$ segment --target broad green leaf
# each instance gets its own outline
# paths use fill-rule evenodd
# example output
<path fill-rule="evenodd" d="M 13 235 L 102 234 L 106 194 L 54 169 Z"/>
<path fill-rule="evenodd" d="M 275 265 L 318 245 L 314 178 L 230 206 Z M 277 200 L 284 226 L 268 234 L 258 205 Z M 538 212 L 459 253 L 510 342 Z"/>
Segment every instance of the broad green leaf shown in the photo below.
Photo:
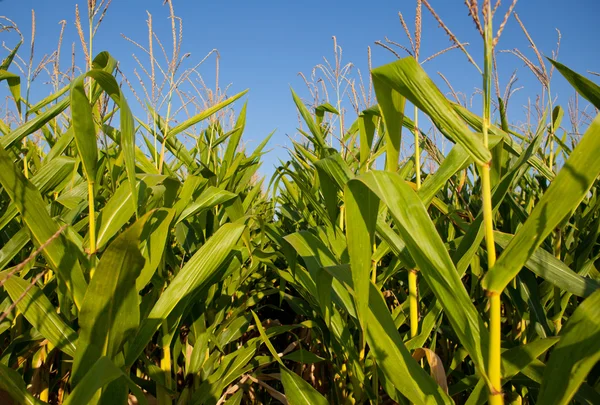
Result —
<path fill-rule="evenodd" d="M 285 394 L 289 404 L 292 405 L 326 405 L 330 403 L 325 398 L 307 382 L 299 376 L 282 365 L 280 368 L 281 376 L 281 381 L 283 385 Z"/>
<path fill-rule="evenodd" d="M 178 218 L 177 223 L 181 222 L 188 217 L 196 215 L 205 210 L 210 209 L 217 205 L 222 204 L 232 199 L 237 197 L 237 195 L 228 191 L 220 189 L 216 187 L 210 186 L 202 193 L 196 201 L 191 203 L 188 201 L 186 207 Z"/>
<path fill-rule="evenodd" d="M 238 116 L 235 126 L 235 132 L 230 136 L 228 141 L 226 150 L 223 158 L 224 168 L 233 161 L 233 159 L 236 153 L 245 127 L 246 121 L 246 115 L 247 103 L 244 104 Z"/>
<path fill-rule="evenodd" d="M 551 354 L 544 373 L 542 385 L 537 402 L 541 404 L 565 404 L 569 403 L 591 370 L 600 358 L 600 290 L 592 294 L 579 305 L 567 322 L 561 332 L 561 340 Z"/>
<path fill-rule="evenodd" d="M 41 194 L 46 194 L 50 192 L 60 192 L 67 184 L 74 174 L 74 170 L 77 163 L 76 159 L 65 157 L 57 157 L 42 167 L 35 175 L 30 178 L 30 182 L 39 190 Z M 15 204 L 10 204 L 0 219 L 0 229 L 2 229 L 19 213 Z"/>
<path fill-rule="evenodd" d="M 60 229 L 59 225 L 50 217 L 46 210 L 46 205 L 39 192 L 31 182 L 26 179 L 13 163 L 9 155 L 4 149 L 0 147 L 0 182 L 20 213 L 23 221 L 30 231 L 36 245 L 40 246 L 52 238 Z M 52 240 L 43 250 L 44 255 L 61 280 L 72 294 L 76 306 L 80 307 L 86 290 L 87 284 L 77 258 L 77 248 L 62 234 Z"/>
<path fill-rule="evenodd" d="M 369 112 L 369 110 L 365 110 L 360 115 L 358 119 L 359 124 L 360 148 L 360 163 L 361 171 L 365 171 L 368 169 L 367 164 L 371 154 L 371 150 L 376 130 L 379 120 L 379 116 Z"/>
<path fill-rule="evenodd" d="M 18 111 L 21 112 L 21 95 L 20 76 L 7 71 L 3 69 L 0 69 L 0 81 L 6 80 L 9 87 L 10 91 L 13 96 Z"/>
<path fill-rule="evenodd" d="M 23 228 L 15 234 L 12 237 L 0 250 L 0 270 L 4 269 L 4 268 L 27 244 L 31 240 L 26 228 Z"/>
<path fill-rule="evenodd" d="M 136 288 L 139 292 L 149 283 L 160 263 L 163 257 L 167 242 L 170 235 L 170 229 L 175 213 L 174 209 L 159 209 L 154 211 L 148 220 L 140 238 L 142 242 L 142 254 L 145 260 L 145 264 L 136 280 Z"/>
<path fill-rule="evenodd" d="M 445 403 L 452 404 L 451 400 L 442 390 L 436 382 L 428 375 L 412 357 L 399 334 L 384 299 L 375 285 L 370 283 L 369 308 L 367 315 L 366 337 L 372 355 L 375 359 L 378 367 L 384 374 L 386 379 L 400 392 L 414 403 L 433 404 Z M 336 267 L 327 267 L 326 270 L 331 272 L 334 277 L 348 288 L 353 291 L 352 279 L 348 272 L 343 270 L 342 266 Z"/>
<path fill-rule="evenodd" d="M 380 201 L 374 193 L 360 193 L 361 183 L 350 181 L 345 185 L 344 196 L 346 211 L 346 222 L 347 230 L 346 234 L 348 250 L 350 261 L 357 314 L 364 334 L 367 327 L 366 321 L 369 302 L 369 295 L 371 278 L 373 245 L 375 240 L 375 230 Z"/>
<path fill-rule="evenodd" d="M 123 183 L 117 189 L 114 194 L 108 201 L 97 217 L 96 230 L 96 246 L 99 250 L 106 245 L 132 217 L 136 213 L 132 204 L 133 199 L 130 184 Z M 167 176 L 155 175 L 142 175 L 139 182 L 136 183 L 136 194 L 140 195 L 135 200 L 139 200 L 141 196 L 144 196 L 148 189 L 158 184 L 164 180 Z"/>
<path fill-rule="evenodd" d="M 141 325 L 126 354 L 126 366 L 132 365 L 163 322 L 178 304 L 188 298 L 198 289 L 205 285 L 228 257 L 231 251 L 240 238 L 246 226 L 237 224 L 224 224 L 187 262 L 174 278 L 153 307 L 147 318 L 142 321 Z"/>
<path fill-rule="evenodd" d="M 490 152 L 483 144 L 482 138 L 471 132 L 466 125 L 453 109 L 450 103 L 413 57 L 407 57 L 392 63 L 373 69 L 372 74 L 374 81 L 398 92 L 419 109 L 429 116 L 438 129 L 451 140 L 462 145 L 478 164 L 483 164 L 489 162 L 491 158 Z"/>
<path fill-rule="evenodd" d="M 540 248 L 534 251 L 525 264 L 525 266 L 537 275 L 543 278 L 552 284 L 579 297 L 587 297 L 600 288 L 600 282 L 591 278 L 583 277 L 572 270 L 565 264 L 550 253 Z M 494 231 L 494 237 L 495 243 L 504 248 L 508 246 L 513 237 L 512 235 Z"/>
<path fill-rule="evenodd" d="M 7 135 L 0 137 L 0 144 L 3 148 L 8 149 L 24 138 L 40 129 L 70 106 L 70 98 L 65 98 L 60 102 L 34 118 L 29 120 L 25 123 L 14 130 Z"/>
<path fill-rule="evenodd" d="M 98 159 L 97 132 L 92 110 L 88 97 L 85 91 L 85 81 L 86 75 L 84 74 L 73 80 L 71 86 L 70 97 L 72 124 L 77 149 L 82 162 L 84 171 L 88 182 L 94 182 L 96 177 L 97 163 Z"/>
<path fill-rule="evenodd" d="M 103 70 L 94 69 L 85 74 L 89 77 L 92 77 L 95 81 L 111 98 L 119 107 L 120 127 L 121 136 L 120 140 L 125 162 L 126 170 L 132 194 L 132 204 L 137 215 L 137 195 L 134 191 L 136 187 L 135 152 L 135 132 L 133 116 L 126 100 L 114 76 Z M 104 58 L 108 60 L 111 56 L 104 52 L 95 58 L 96 63 Z"/>
<path fill-rule="evenodd" d="M 245 90 L 219 103 L 188 119 L 174 127 L 170 129 L 167 136 L 170 138 L 186 130 L 192 126 L 207 118 L 231 104 L 246 94 L 249 90 Z"/>
<path fill-rule="evenodd" d="M 600 117 L 596 117 L 548 189 L 532 211 L 527 220 L 517 232 L 494 266 L 486 275 L 483 280 L 483 287 L 488 291 L 500 293 L 506 286 L 518 273 L 533 253 L 562 220 L 574 210 L 584 198 L 600 172 L 600 159 L 597 159 L 595 152 L 600 149 Z"/>
<path fill-rule="evenodd" d="M 95 396 L 97 391 L 101 389 L 110 383 L 120 378 L 126 379 L 129 387 L 136 397 L 137 400 L 140 405 L 147 405 L 148 403 L 143 392 L 107 357 L 104 356 L 95 361 L 92 366 L 87 369 L 85 375 L 77 386 L 73 390 L 67 398 L 63 405 L 70 405 L 89 404 Z"/>
<path fill-rule="evenodd" d="M 488 339 L 488 332 L 483 322 L 464 287 L 457 271 L 436 229 L 418 195 L 395 173 L 371 171 L 349 181 L 346 191 L 354 194 L 353 200 L 358 206 L 358 210 L 363 218 L 373 217 L 368 212 L 369 193 L 375 195 L 385 204 L 393 218 L 401 237 L 418 267 L 422 275 L 444 309 L 444 312 L 458 337 L 469 353 L 480 373 L 486 377 L 484 355 L 487 351 Z M 352 221 L 357 221 L 356 216 Z"/>
<path fill-rule="evenodd" d="M 76 347 L 77 333 L 67 325 L 57 313 L 55 307 L 46 296 L 43 291 L 34 285 L 29 291 L 25 292 L 29 286 L 30 282 L 16 276 L 16 275 L 5 280 L 4 287 L 14 302 L 18 300 L 17 307 L 31 325 L 37 329 L 50 343 L 68 355 L 74 358 Z"/>
<path fill-rule="evenodd" d="M 334 255 L 329 250 L 324 243 L 312 234 L 306 231 L 303 231 L 285 236 L 284 240 L 288 242 L 296 251 L 303 260 L 309 273 L 305 274 L 296 269 L 298 273 L 294 274 L 300 278 L 304 286 L 319 304 L 320 308 L 325 319 L 330 311 L 329 306 L 332 300 L 331 293 L 333 293 L 333 298 L 334 302 L 342 307 L 352 316 L 356 315 L 349 292 L 337 280 L 333 280 L 330 288 L 324 289 L 319 288 L 319 284 L 323 279 L 322 273 L 327 273 L 322 267 L 338 265 Z M 329 290 L 329 297 L 325 292 Z"/>
<path fill-rule="evenodd" d="M 294 102 L 299 112 L 307 126 L 309 130 L 312 135 L 315 145 L 317 145 L 322 149 L 326 148 L 327 146 L 325 142 L 324 135 L 321 129 L 306 107 L 302 101 L 294 91 L 294 90 L 290 88 Z"/>
<path fill-rule="evenodd" d="M 515 156 L 521 156 L 523 151 L 520 145 L 514 141 L 511 135 L 493 124 L 488 128 L 490 140 L 490 146 L 495 145 L 492 142 L 493 137 L 497 137 L 498 141 L 503 140 L 506 148 Z M 464 120 L 473 128 L 477 131 L 482 131 L 483 119 L 459 104 L 452 103 L 452 107 L 458 114 Z M 550 168 L 538 157 L 534 155 L 530 157 L 529 163 L 545 177 L 549 180 L 554 179 L 554 174 Z"/>
<path fill-rule="evenodd" d="M 308 364 L 312 364 L 320 362 L 325 360 L 324 358 L 304 349 L 300 349 L 292 352 L 282 357 L 285 360 L 291 360 L 299 363 Z"/>
<path fill-rule="evenodd" d="M 26 387 L 26 385 L 21 376 L 18 372 L 1 363 L 0 364 L 0 389 L 5 391 L 16 401 L 21 404 L 32 405 L 40 405 L 45 403 L 33 397 Z"/>
<path fill-rule="evenodd" d="M 73 371 L 71 381 L 76 386 L 84 375 L 87 368 L 104 356 L 113 359 L 122 349 L 125 342 L 135 333 L 140 321 L 138 298 L 135 282 L 144 264 L 144 259 L 139 250 L 139 239 L 144 226 L 150 214 L 149 213 L 120 235 L 104 252 L 96 268 L 79 313 L 79 324 L 80 328 L 77 353 L 74 358 Z"/>
<path fill-rule="evenodd" d="M 386 80 L 385 71 L 385 67 L 372 70 L 373 84 L 381 114 L 385 127 L 386 157 L 386 162 L 385 166 L 387 171 L 396 172 L 398 169 L 398 163 L 400 152 L 405 103 L 406 101 L 405 95 L 400 92 L 397 87 L 391 85 Z"/>
<path fill-rule="evenodd" d="M 564 65 L 557 61 L 547 58 L 561 74 L 575 89 L 581 96 L 591 103 L 596 109 L 600 109 L 600 87 L 590 80 L 583 76 L 573 71 Z"/>

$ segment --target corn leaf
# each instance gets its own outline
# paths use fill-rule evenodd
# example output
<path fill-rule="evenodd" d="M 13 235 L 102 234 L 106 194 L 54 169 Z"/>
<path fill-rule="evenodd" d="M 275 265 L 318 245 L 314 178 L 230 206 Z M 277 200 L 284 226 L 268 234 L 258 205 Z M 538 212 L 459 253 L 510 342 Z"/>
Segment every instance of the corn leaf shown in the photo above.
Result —
<path fill-rule="evenodd" d="M 390 89 L 397 91 L 419 109 L 429 116 L 441 132 L 451 140 L 462 145 L 478 164 L 490 162 L 491 156 L 489 151 L 483 144 L 482 138 L 471 132 L 465 124 L 456 113 L 449 102 L 413 57 L 407 57 L 395 62 L 373 69 L 372 74 L 375 85 L 376 81 Z"/>
<path fill-rule="evenodd" d="M 486 275 L 483 280 L 483 288 L 499 294 L 518 273 L 535 250 L 563 219 L 571 213 L 584 198 L 600 172 L 600 160 L 596 158 L 595 152 L 600 148 L 600 117 L 596 117 L 548 189 L 532 211 L 527 220 L 515 235 L 494 266 Z"/>
<path fill-rule="evenodd" d="M 569 403 L 591 370 L 600 358 L 600 289 L 590 296 L 580 304 L 571 316 L 561 332 L 561 340 L 553 351 L 546 366 L 538 399 L 538 403 L 549 404 L 564 404 Z"/>

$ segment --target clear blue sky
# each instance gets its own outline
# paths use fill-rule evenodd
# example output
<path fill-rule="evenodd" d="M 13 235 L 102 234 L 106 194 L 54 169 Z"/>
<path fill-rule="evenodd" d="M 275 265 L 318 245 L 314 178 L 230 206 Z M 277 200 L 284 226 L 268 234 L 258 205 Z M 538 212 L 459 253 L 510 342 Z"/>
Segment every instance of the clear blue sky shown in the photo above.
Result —
<path fill-rule="evenodd" d="M 262 173 L 269 174 L 278 157 L 285 158 L 284 145 L 290 145 L 286 135 L 294 136 L 298 124 L 296 112 L 289 90 L 290 84 L 304 96 L 309 95 L 297 72 L 309 74 L 313 66 L 322 62 L 322 56 L 333 59 L 331 35 L 336 35 L 346 62 L 353 62 L 367 78 L 367 46 L 373 47 L 373 66 L 393 61 L 394 57 L 384 49 L 372 46 L 375 40 L 381 40 L 386 37 L 409 46 L 396 14 L 401 11 L 412 28 L 415 2 L 411 0 L 361 2 L 352 0 L 306 1 L 263 0 L 259 1 L 194 1 L 174 0 L 176 14 L 183 18 L 184 39 L 182 53 L 191 52 L 190 64 L 197 62 L 213 48 L 217 48 L 221 56 L 220 83 L 232 83 L 229 95 L 250 87 L 247 126 L 243 139 L 252 147 L 273 130 L 277 130 L 269 146 L 273 151 L 265 158 Z M 596 0 L 520 0 L 516 9 L 541 51 L 549 56 L 556 43 L 556 27 L 563 33 L 559 60 L 579 72 L 600 70 L 598 47 L 600 43 L 600 2 Z M 98 35 L 94 51 L 108 50 L 120 61 L 125 70 L 134 68 L 132 53 L 141 54 L 134 46 L 122 39 L 121 33 L 147 44 L 146 10 L 152 13 L 156 30 L 166 42 L 170 34 L 167 6 L 162 6 L 162 0 L 114 0 Z M 70 59 L 70 42 L 77 40 L 74 25 L 74 9 L 77 2 L 85 15 L 85 1 L 67 0 L 1 0 L 0 13 L 16 21 L 28 38 L 30 27 L 30 11 L 35 8 L 37 19 L 36 60 L 56 47 L 60 19 L 68 22 L 63 52 L 66 60 Z M 437 78 L 436 71 L 443 72 L 456 89 L 471 94 L 474 87 L 481 86 L 481 78 L 459 51 L 453 51 L 423 66 L 445 92 L 448 88 Z M 479 58 L 481 42 L 462 0 L 429 0 L 460 40 L 471 43 L 470 51 Z M 541 87 L 521 61 L 508 54 L 499 54 L 498 61 L 501 67 L 501 86 L 505 85 L 511 72 L 518 68 L 519 86 L 525 86 L 512 103 L 509 113 L 521 119 L 522 105 L 528 95 L 534 97 Z M 450 42 L 424 7 L 422 55 L 427 56 L 448 46 Z M 497 49 L 519 48 L 531 58 L 535 58 L 515 20 L 511 18 Z M 566 99 L 573 94 L 562 78 L 555 77 L 552 90 L 566 108 Z M 214 66 L 211 61 L 201 71 L 210 81 Z M 509 0 L 503 0 L 503 10 L 508 6 Z M 0 50 L 0 57 L 7 52 Z"/>

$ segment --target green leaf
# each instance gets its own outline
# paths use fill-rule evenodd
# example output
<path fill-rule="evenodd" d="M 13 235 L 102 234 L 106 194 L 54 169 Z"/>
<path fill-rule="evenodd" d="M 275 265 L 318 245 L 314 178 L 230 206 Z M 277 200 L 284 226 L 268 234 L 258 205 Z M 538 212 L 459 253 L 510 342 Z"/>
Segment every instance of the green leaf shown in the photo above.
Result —
<path fill-rule="evenodd" d="M 66 109 L 70 104 L 70 98 L 66 98 L 36 117 L 27 121 L 27 122 L 5 136 L 0 137 L 0 144 L 3 148 L 7 149 L 14 145 L 25 137 L 40 129 Z"/>
<path fill-rule="evenodd" d="M 142 254 L 145 260 L 145 263 L 136 281 L 136 288 L 139 292 L 149 283 L 160 263 L 165 251 L 167 241 L 170 235 L 171 224 L 175 213 L 174 209 L 159 209 L 154 211 L 148 220 L 140 238 L 142 242 Z"/>
<path fill-rule="evenodd" d="M 136 211 L 131 203 L 134 199 L 131 190 L 130 184 L 121 184 L 100 212 L 97 218 L 96 233 L 96 246 L 98 250 L 107 244 L 113 236 L 117 234 L 122 227 L 129 221 Z M 158 184 L 166 178 L 166 176 L 156 175 L 142 175 L 140 180 L 136 185 L 135 195 L 144 196 L 148 189 Z M 138 196 L 135 200 L 139 200 Z"/>
<path fill-rule="evenodd" d="M 25 293 L 31 282 L 21 279 L 15 275 L 4 281 L 4 287 L 14 302 L 20 299 L 17 304 L 17 308 L 25 317 L 30 324 L 34 327 L 53 345 L 70 356 L 74 358 L 76 347 L 77 333 L 66 324 L 61 317 L 57 314 L 54 306 L 40 288 L 35 285 Z"/>
<path fill-rule="evenodd" d="M 19 113 L 21 112 L 21 95 L 20 76 L 9 72 L 3 69 L 0 69 L 0 81 L 5 80 L 8 82 L 9 89 L 12 94 Z"/>
<path fill-rule="evenodd" d="M 435 404 L 445 403 L 452 404 L 451 400 L 435 381 L 428 375 L 412 357 L 399 334 L 384 299 L 375 285 L 370 283 L 369 308 L 366 321 L 366 338 L 372 354 L 376 361 L 378 367 L 384 374 L 387 381 L 391 383 L 393 387 L 414 403 Z M 353 291 L 352 279 L 348 272 L 343 270 L 343 266 L 336 267 L 325 267 L 337 280 Z"/>
<path fill-rule="evenodd" d="M 517 232 L 494 266 L 483 278 L 483 287 L 487 290 L 492 292 L 501 293 L 506 286 L 518 273 L 533 253 L 562 220 L 574 210 L 584 198 L 600 172 L 600 159 L 597 159 L 596 151 L 600 149 L 600 117 L 596 117 L 548 189 L 532 211 L 527 220 Z"/>
<path fill-rule="evenodd" d="M 26 228 L 22 228 L 16 233 L 12 237 L 8 242 L 6 242 L 0 251 L 0 270 L 4 269 L 5 266 L 20 252 L 27 244 L 30 240 L 30 237 L 28 233 Z"/>
<path fill-rule="evenodd" d="M 290 405 L 326 405 L 330 403 L 325 398 L 307 382 L 299 376 L 283 366 L 280 366 L 281 380 L 287 400 Z"/>
<path fill-rule="evenodd" d="M 97 138 L 97 131 L 93 116 L 92 109 L 85 90 L 85 81 L 86 75 L 84 74 L 72 81 L 70 95 L 72 123 L 77 150 L 82 161 L 84 171 L 88 182 L 94 182 L 96 177 L 97 163 L 98 159 Z"/>
<path fill-rule="evenodd" d="M 13 163 L 9 155 L 4 149 L 0 148 L 0 182 L 20 213 L 23 221 L 30 231 L 36 245 L 40 246 L 52 238 L 60 229 L 59 225 L 50 217 L 46 209 L 46 205 L 39 192 L 31 182 L 26 179 Z M 44 255 L 55 272 L 71 293 L 77 308 L 81 305 L 87 286 L 84 276 L 77 259 L 77 248 L 62 234 L 52 240 L 43 250 Z"/>
<path fill-rule="evenodd" d="M 385 66 L 372 71 L 373 84 L 381 114 L 385 127 L 386 159 L 386 170 L 394 172 L 398 171 L 398 163 L 400 152 L 405 103 L 406 99 L 402 93 L 395 87 L 389 84 L 386 80 L 385 71 Z"/>
<path fill-rule="evenodd" d="M 168 138 L 172 137 L 186 130 L 192 126 L 216 113 L 234 102 L 246 94 L 249 90 L 245 90 L 215 105 L 192 117 L 186 120 L 180 124 L 170 129 L 168 133 Z"/>
<path fill-rule="evenodd" d="M 188 201 L 186 207 L 178 218 L 176 223 L 178 223 L 191 216 L 196 215 L 205 210 L 210 209 L 217 205 L 222 204 L 232 199 L 237 197 L 237 195 L 228 191 L 220 189 L 211 185 L 203 192 L 195 202 L 191 203 Z"/>
<path fill-rule="evenodd" d="M 552 284 L 579 297 L 587 297 L 600 288 L 600 282 L 591 278 L 583 277 L 572 270 L 565 264 L 550 253 L 540 248 L 534 251 L 525 264 L 525 266 L 537 275 L 543 278 Z M 504 248 L 508 246 L 513 237 L 512 235 L 494 231 L 494 237 L 495 243 Z"/>
<path fill-rule="evenodd" d="M 63 405 L 70 405 L 89 404 L 93 399 L 97 391 L 101 389 L 108 384 L 120 378 L 126 379 L 129 387 L 136 397 L 140 405 L 148 404 L 145 396 L 141 390 L 107 357 L 101 357 L 88 369 L 86 374 L 77 386 L 73 390 L 67 398 Z"/>
<path fill-rule="evenodd" d="M 206 284 L 230 255 L 231 251 L 238 241 L 246 226 L 237 224 L 224 224 L 194 255 L 177 274 L 155 304 L 148 316 L 142 323 L 126 354 L 125 366 L 131 366 L 135 361 L 163 322 L 180 302 L 191 299 L 191 295 Z"/>
<path fill-rule="evenodd" d="M 43 402 L 33 397 L 26 388 L 26 385 L 21 376 L 18 372 L 8 367 L 4 364 L 0 363 L 0 388 L 5 391 L 16 401 L 20 404 L 35 405 L 45 404 Z"/>
<path fill-rule="evenodd" d="M 413 57 L 407 57 L 392 63 L 373 69 L 372 74 L 375 85 L 376 81 L 390 89 L 397 91 L 419 109 L 429 116 L 438 129 L 451 140 L 462 145 L 477 163 L 481 165 L 490 161 L 491 155 L 489 151 L 483 144 L 482 138 L 471 132 L 466 125 L 453 109 L 450 103 Z"/>
<path fill-rule="evenodd" d="M 319 356 L 309 351 L 303 349 L 299 349 L 292 352 L 282 357 L 286 360 L 291 360 L 299 363 L 306 364 L 314 364 L 325 360 L 325 358 Z"/>
<path fill-rule="evenodd" d="M 322 149 L 326 148 L 327 146 L 325 142 L 324 136 L 320 128 L 300 98 L 299 98 L 292 88 L 291 91 L 294 102 L 300 114 L 307 125 L 311 134 L 312 134 L 315 145 L 317 145 Z"/>
<path fill-rule="evenodd" d="M 236 153 L 245 127 L 246 121 L 246 115 L 247 103 L 244 104 L 238 116 L 235 126 L 235 132 L 230 136 L 228 141 L 226 150 L 223 158 L 224 168 L 231 164 Z"/>
<path fill-rule="evenodd" d="M 567 322 L 561 332 L 561 340 L 552 352 L 545 369 L 542 384 L 537 402 L 541 404 L 565 404 L 569 403 L 588 374 L 600 358 L 600 289 L 590 296 L 579 305 Z"/>
<path fill-rule="evenodd" d="M 60 192 L 74 175 L 74 170 L 78 160 L 68 157 L 57 157 L 40 168 L 36 174 L 30 178 L 30 182 L 39 190 L 41 194 L 46 194 L 50 192 Z M 10 204 L 0 219 L 0 229 L 2 229 L 19 213 L 15 204 Z"/>
<path fill-rule="evenodd" d="M 106 249 L 97 266 L 87 291 L 79 313 L 79 324 L 80 328 L 78 344 L 78 349 L 74 358 L 71 382 L 75 385 L 80 381 L 89 365 L 94 363 L 104 355 L 111 359 L 121 351 L 125 342 L 135 333 L 140 321 L 138 298 L 135 282 L 144 264 L 144 259 L 139 250 L 139 238 L 150 212 L 124 232 Z"/>
<path fill-rule="evenodd" d="M 488 333 L 483 322 L 464 287 L 457 271 L 438 233 L 418 195 L 395 173 L 371 171 L 349 181 L 345 190 L 354 194 L 353 198 L 363 219 L 369 216 L 366 205 L 370 200 L 369 193 L 376 195 L 389 209 L 402 239 L 406 245 L 420 272 L 444 309 L 444 312 L 458 337 L 469 353 L 480 373 L 486 377 L 484 355 L 487 351 Z M 352 221 L 358 221 L 355 216 Z"/>
<path fill-rule="evenodd" d="M 600 109 L 600 87 L 590 80 L 583 76 L 575 72 L 559 62 L 551 59 L 547 58 L 561 74 L 575 89 L 582 97 L 591 103 L 596 109 Z"/>
<path fill-rule="evenodd" d="M 370 192 L 361 193 L 362 183 L 350 181 L 345 185 L 344 196 L 346 211 L 346 220 L 347 230 L 346 234 L 348 250 L 350 261 L 357 315 L 364 333 L 367 327 L 366 319 L 369 302 L 369 297 L 372 263 L 373 244 L 375 240 L 375 230 L 379 205 L 379 200 L 375 194 Z"/>
<path fill-rule="evenodd" d="M 135 151 L 135 132 L 133 116 L 126 100 L 115 78 L 108 72 L 101 70 L 93 69 L 87 73 L 87 76 L 94 78 L 96 82 L 111 98 L 119 107 L 120 127 L 121 136 L 120 140 L 125 162 L 126 170 L 132 192 L 132 204 L 137 215 L 137 195 L 134 191 L 136 188 Z M 110 59 L 110 55 L 98 55 L 94 61 L 104 58 Z"/>
<path fill-rule="evenodd" d="M 507 382 L 532 363 L 539 357 L 553 346 L 559 341 L 559 337 L 551 337 L 546 339 L 539 339 L 524 345 L 515 347 L 502 352 L 502 376 L 503 384 Z M 480 379 L 466 402 L 467 405 L 482 405 L 488 400 L 488 392 L 484 381 Z"/>

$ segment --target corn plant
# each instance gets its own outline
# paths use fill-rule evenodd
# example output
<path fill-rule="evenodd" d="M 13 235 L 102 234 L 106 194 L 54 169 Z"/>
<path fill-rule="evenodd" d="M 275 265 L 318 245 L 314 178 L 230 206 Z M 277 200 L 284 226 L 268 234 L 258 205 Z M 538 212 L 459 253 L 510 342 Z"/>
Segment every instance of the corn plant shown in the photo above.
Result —
<path fill-rule="evenodd" d="M 218 84 L 193 98 L 181 89 L 200 64 L 181 73 L 180 39 L 175 34 L 172 54 L 163 66 L 154 56 L 153 44 L 159 44 L 149 15 L 149 46 L 127 39 L 148 55 L 151 65 L 139 79 L 144 101 L 109 52 L 93 54 L 93 39 L 110 2 L 88 2 L 89 33 L 87 42 L 79 24 L 86 63 L 80 74 L 62 75 L 53 70 L 53 94 L 34 103 L 27 93 L 37 69 L 24 69 L 19 54 L 22 36 L 0 64 L 0 81 L 8 85 L 13 112 L 0 121 L 0 397 L 1 403 L 52 404 L 238 404 L 242 403 L 337 404 L 390 403 L 439 404 L 528 403 L 533 404 L 600 403 L 598 363 L 600 356 L 599 227 L 600 117 L 582 126 L 571 116 L 582 137 L 568 141 L 561 105 L 553 103 L 549 72 L 556 70 L 592 108 L 600 109 L 600 86 L 552 58 L 536 67 L 521 53 L 513 52 L 539 75 L 546 95 L 537 121 L 519 128 L 510 124 L 508 97 L 500 98 L 495 56 L 498 40 L 516 4 L 510 4 L 494 37 L 492 21 L 499 5 L 467 1 L 469 12 L 484 41 L 483 69 L 425 0 L 418 0 L 415 39 L 404 59 L 395 52 L 396 41 L 377 42 L 397 55 L 397 61 L 370 70 L 376 104 L 365 93 L 359 98 L 348 65 L 337 71 L 326 64 L 316 69 L 332 79 L 335 106 L 314 91 L 308 105 L 293 89 L 291 94 L 303 127 L 269 182 L 257 175 L 270 135 L 251 152 L 242 144 L 247 106 L 238 104 L 247 91 L 229 96 Z M 446 50 L 460 49 L 483 77 L 481 114 L 447 98 L 430 77 L 419 57 L 421 5 L 425 5 L 455 43 Z M 453 145 L 449 153 L 441 153 L 437 132 Z M 415 154 L 404 155 L 401 148 L 408 137 Z M 343 108 L 343 97 L 348 97 L 357 118 Z M 173 4 L 168 2 L 174 34 L 177 30 Z M 341 48 L 334 42 L 336 66 L 341 64 Z M 420 153 L 436 163 L 426 171 Z M 131 91 L 140 106 L 129 104 Z"/>

